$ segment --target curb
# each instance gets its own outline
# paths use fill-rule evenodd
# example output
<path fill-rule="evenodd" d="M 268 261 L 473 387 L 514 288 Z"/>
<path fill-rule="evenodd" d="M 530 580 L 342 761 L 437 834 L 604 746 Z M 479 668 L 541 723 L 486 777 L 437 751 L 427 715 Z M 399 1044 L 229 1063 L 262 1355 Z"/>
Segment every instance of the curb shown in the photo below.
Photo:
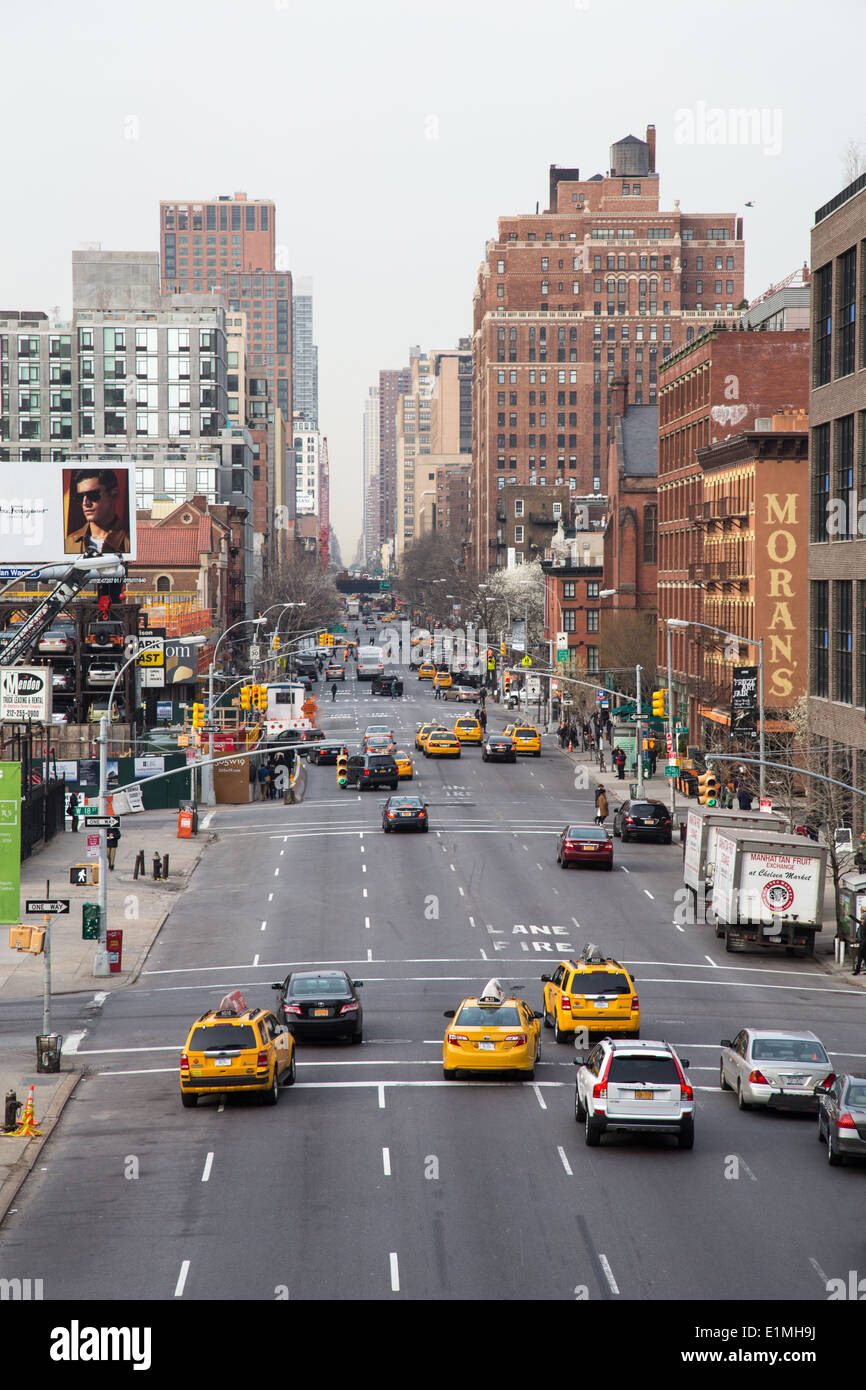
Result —
<path fill-rule="evenodd" d="M 83 1075 L 82 1071 L 74 1071 L 68 1074 L 53 1097 L 43 1120 L 37 1122 L 42 1129 L 42 1134 L 29 1139 L 15 1160 L 11 1173 L 0 1186 L 0 1225 L 4 1221 L 10 1207 L 22 1185 L 31 1172 L 45 1144 L 50 1137 L 66 1103 L 71 1097 Z"/>

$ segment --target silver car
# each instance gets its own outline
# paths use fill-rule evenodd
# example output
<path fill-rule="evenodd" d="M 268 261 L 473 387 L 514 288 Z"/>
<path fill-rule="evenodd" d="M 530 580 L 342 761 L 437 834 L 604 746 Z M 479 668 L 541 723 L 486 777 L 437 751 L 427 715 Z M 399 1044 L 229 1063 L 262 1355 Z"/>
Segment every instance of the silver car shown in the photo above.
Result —
<path fill-rule="evenodd" d="M 827 1158 L 831 1166 L 841 1165 L 847 1156 L 866 1158 L 866 1076 L 859 1074 L 840 1074 L 830 1084 L 818 1087 L 818 1141 L 827 1143 Z"/>
<path fill-rule="evenodd" d="M 758 1106 L 780 1109 L 815 1111 L 819 1102 L 814 1090 L 820 1084 L 834 1079 L 832 1063 L 823 1045 L 815 1034 L 806 1030 L 794 1032 L 760 1028 L 744 1028 L 731 1040 L 725 1039 L 721 1041 L 720 1088 L 735 1091 L 739 1108 L 745 1110 Z"/>

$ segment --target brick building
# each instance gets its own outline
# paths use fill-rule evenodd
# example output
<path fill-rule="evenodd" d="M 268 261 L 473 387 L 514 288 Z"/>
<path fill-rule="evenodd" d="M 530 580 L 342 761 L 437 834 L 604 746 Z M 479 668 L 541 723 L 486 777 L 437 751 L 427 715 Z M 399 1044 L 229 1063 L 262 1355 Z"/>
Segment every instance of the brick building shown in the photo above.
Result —
<path fill-rule="evenodd" d="M 808 571 L 810 598 L 809 724 L 811 745 L 816 748 L 821 768 L 838 779 L 861 788 L 866 786 L 866 521 L 862 499 L 866 485 L 866 334 L 862 312 L 866 282 L 866 175 L 862 175 L 816 212 L 811 251 L 813 290 L 811 335 L 810 452 L 810 501 Z M 852 798 L 851 822 L 857 832 L 864 825 L 862 799 Z"/>
<path fill-rule="evenodd" d="M 488 243 L 474 295 L 473 382 L 473 542 L 478 569 L 496 567 L 496 494 L 505 480 L 563 482 L 579 493 L 600 493 L 612 421 L 611 383 L 615 375 L 629 375 L 634 405 L 655 404 L 660 364 L 715 322 L 734 323 L 744 295 L 742 221 L 732 213 L 693 214 L 660 208 L 654 127 L 648 127 L 646 142 L 630 136 L 611 147 L 609 173 L 581 180 L 578 169 L 550 167 L 550 206 L 543 212 L 499 218 L 497 236 Z"/>
<path fill-rule="evenodd" d="M 659 558 L 658 562 L 659 666 L 667 664 L 665 620 L 669 617 L 707 623 L 705 563 L 706 530 L 698 523 L 706 510 L 705 473 L 697 451 L 756 428 L 757 422 L 784 411 L 804 412 L 808 405 L 808 336 L 804 331 L 756 332 L 713 329 L 665 363 L 660 371 L 659 410 L 658 501 Z M 672 657 L 675 701 L 681 710 L 688 706 L 688 723 L 693 742 L 700 732 L 701 683 L 704 678 L 703 645 L 695 628 L 673 632 Z M 748 512 L 746 526 L 754 524 Z"/>

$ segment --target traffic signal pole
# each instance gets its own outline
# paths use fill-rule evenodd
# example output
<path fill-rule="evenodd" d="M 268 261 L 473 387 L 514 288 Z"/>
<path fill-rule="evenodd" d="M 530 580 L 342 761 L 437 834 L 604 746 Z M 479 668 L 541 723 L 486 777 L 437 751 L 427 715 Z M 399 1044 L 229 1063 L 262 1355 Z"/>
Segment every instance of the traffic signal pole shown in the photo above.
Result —
<path fill-rule="evenodd" d="M 668 710 L 668 736 L 670 744 L 670 760 L 678 765 L 678 748 L 675 742 L 675 723 L 673 703 L 672 668 L 672 639 L 670 627 L 666 626 L 667 638 L 667 688 Z M 676 776 L 669 777 L 670 785 L 670 800 L 672 825 L 676 809 Z"/>

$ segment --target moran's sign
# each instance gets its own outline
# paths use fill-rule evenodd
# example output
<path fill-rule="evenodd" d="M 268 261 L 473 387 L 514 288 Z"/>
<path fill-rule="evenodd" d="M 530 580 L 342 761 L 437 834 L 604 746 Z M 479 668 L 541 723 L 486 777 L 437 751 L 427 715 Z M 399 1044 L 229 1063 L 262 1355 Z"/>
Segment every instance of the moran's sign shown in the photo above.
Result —
<path fill-rule="evenodd" d="M 807 512 L 805 488 L 795 491 L 790 490 L 792 466 L 790 462 L 761 461 L 757 476 L 767 484 L 756 505 L 755 526 L 756 561 L 755 568 L 755 636 L 763 636 L 765 698 L 768 706 L 789 707 L 806 692 L 808 611 L 807 592 Z"/>

